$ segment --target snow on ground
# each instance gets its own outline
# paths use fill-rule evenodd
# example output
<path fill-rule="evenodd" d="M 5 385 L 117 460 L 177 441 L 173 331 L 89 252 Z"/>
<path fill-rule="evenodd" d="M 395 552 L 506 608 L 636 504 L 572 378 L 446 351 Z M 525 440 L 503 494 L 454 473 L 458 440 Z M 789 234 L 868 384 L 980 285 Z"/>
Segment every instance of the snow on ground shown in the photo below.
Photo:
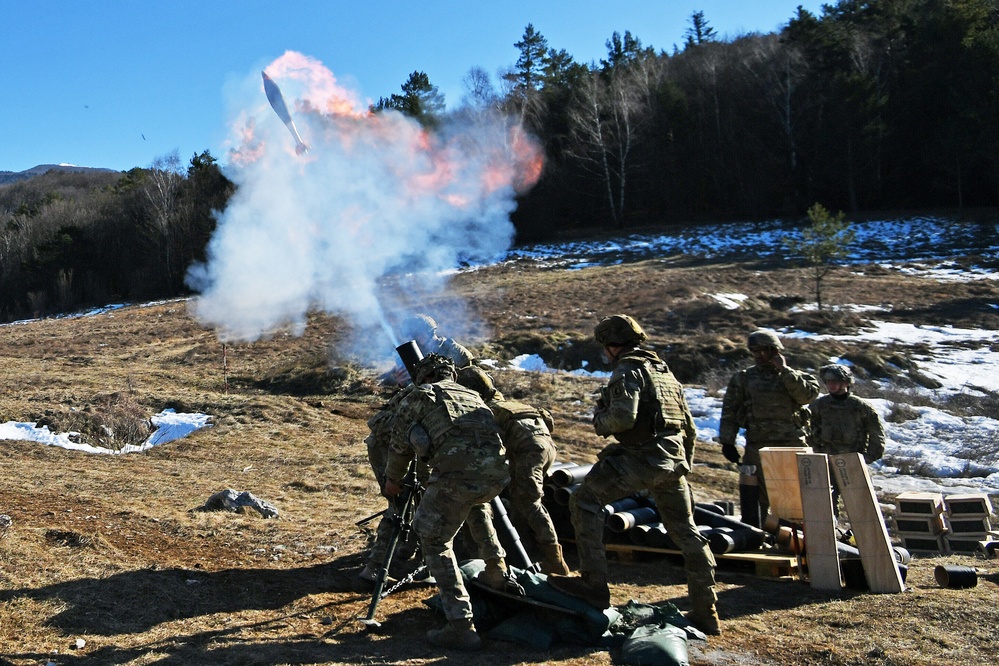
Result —
<path fill-rule="evenodd" d="M 47 426 L 38 427 L 36 423 L 24 422 L 8 422 L 0 424 L 0 440 L 25 440 L 88 453 L 107 454 L 124 454 L 140 452 L 171 441 L 182 438 L 197 430 L 211 425 L 211 416 L 197 413 L 177 413 L 172 409 L 167 409 L 151 417 L 151 422 L 157 428 L 141 445 L 127 445 L 119 450 L 92 446 L 76 441 L 78 433 L 52 433 Z"/>
<path fill-rule="evenodd" d="M 873 481 L 879 491 L 892 493 L 907 490 L 943 492 L 999 492 L 999 421 L 985 417 L 959 418 L 933 407 L 913 406 L 914 419 L 886 424 L 888 440 L 885 460 L 872 466 Z M 999 279 L 999 273 L 985 266 L 960 264 L 950 259 L 955 256 L 978 257 L 993 264 L 999 257 L 999 224 L 962 224 L 936 217 L 856 223 L 851 226 L 856 235 L 848 260 L 858 263 L 877 263 L 888 269 L 938 281 Z M 506 261 L 533 261 L 547 267 L 573 269 L 637 259 L 667 259 L 683 254 L 715 258 L 751 257 L 786 259 L 782 237 L 798 237 L 800 230 L 779 222 L 727 224 L 686 229 L 673 234 L 635 235 L 608 241 L 534 245 L 510 250 Z M 871 321 L 871 327 L 853 336 L 825 336 L 843 340 L 865 340 L 884 345 L 928 345 L 913 357 L 922 372 L 939 380 L 943 387 L 932 394 L 941 399 L 959 392 L 999 391 L 999 374 L 991 370 L 999 365 L 999 355 L 990 348 L 999 342 L 999 332 Z M 55 434 L 29 423 L 0 423 L 0 439 L 23 439 L 94 453 L 125 453 L 141 451 L 186 435 L 210 424 L 210 416 L 199 414 L 175 414 L 168 409 L 152 418 L 158 429 L 144 444 L 117 452 L 73 443 L 71 434 Z M 685 390 L 702 440 L 717 438 L 722 396 L 708 395 L 703 388 L 690 387 Z M 528 372 L 556 372 L 534 354 L 516 357 L 510 366 Z M 720 293 L 711 296 L 727 307 L 737 309 L 746 297 L 742 294 Z M 884 418 L 893 406 L 883 399 L 872 401 Z M 817 335 L 786 329 L 781 335 L 818 339 Z M 585 368 L 572 371 L 575 375 L 609 376 L 606 372 L 588 372 Z M 96 314 L 121 307 L 116 305 L 73 316 Z M 972 460 L 961 457 L 977 451 Z M 868 311 L 878 309 L 843 306 Z"/>

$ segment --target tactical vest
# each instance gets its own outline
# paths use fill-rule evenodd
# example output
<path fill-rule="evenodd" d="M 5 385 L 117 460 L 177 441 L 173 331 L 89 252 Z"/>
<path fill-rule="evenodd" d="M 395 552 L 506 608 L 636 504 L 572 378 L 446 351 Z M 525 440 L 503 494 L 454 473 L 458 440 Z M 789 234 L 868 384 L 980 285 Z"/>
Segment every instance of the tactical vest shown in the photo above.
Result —
<path fill-rule="evenodd" d="M 526 419 L 541 419 L 547 427 L 550 434 L 553 430 L 553 417 L 547 409 L 534 407 L 520 402 L 504 400 L 492 400 L 489 405 L 501 430 L 505 431 L 511 421 Z"/>
<path fill-rule="evenodd" d="M 638 411 L 635 426 L 630 430 L 615 434 L 616 439 L 625 446 L 639 446 L 661 436 L 672 436 L 681 432 L 685 422 L 683 408 L 682 389 L 665 362 L 627 355 L 621 359 L 621 365 L 639 370 L 645 378 L 645 386 L 639 400 Z"/>
<path fill-rule="evenodd" d="M 442 472 L 465 471 L 469 459 L 474 459 L 484 454 L 503 456 L 497 425 L 492 413 L 476 392 L 452 382 L 429 384 L 434 396 L 434 407 L 419 419 L 419 424 L 425 429 L 431 441 L 427 455 L 434 470 Z"/>

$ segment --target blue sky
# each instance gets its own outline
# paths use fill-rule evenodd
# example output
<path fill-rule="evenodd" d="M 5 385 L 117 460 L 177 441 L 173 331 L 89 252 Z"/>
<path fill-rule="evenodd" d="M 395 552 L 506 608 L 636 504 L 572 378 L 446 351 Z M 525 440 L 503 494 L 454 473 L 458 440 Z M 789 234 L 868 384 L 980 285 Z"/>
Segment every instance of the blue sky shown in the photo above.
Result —
<path fill-rule="evenodd" d="M 566 49 L 579 62 L 598 60 L 606 54 L 605 43 L 614 31 L 629 30 L 647 46 L 669 50 L 681 43 L 692 12 L 703 11 L 710 25 L 723 37 L 775 30 L 793 16 L 798 5 L 820 14 L 820 0 L 679 0 L 554 2 L 515 0 L 499 3 L 443 1 L 429 2 L 352 2 L 308 0 L 264 1 L 170 0 L 154 3 L 131 0 L 0 0 L 0 84 L 5 103 L 0 106 L 0 171 L 21 171 L 40 164 L 68 163 L 121 170 L 149 166 L 155 158 L 177 149 L 183 162 L 206 149 L 221 160 L 233 110 L 227 107 L 225 91 L 291 49 L 323 62 L 342 86 L 356 90 L 359 98 L 371 100 L 397 92 L 412 70 L 424 70 L 453 106 L 465 92 L 461 82 L 473 65 L 492 74 L 515 63 L 518 54 L 514 46 L 531 22 L 553 48 Z"/>

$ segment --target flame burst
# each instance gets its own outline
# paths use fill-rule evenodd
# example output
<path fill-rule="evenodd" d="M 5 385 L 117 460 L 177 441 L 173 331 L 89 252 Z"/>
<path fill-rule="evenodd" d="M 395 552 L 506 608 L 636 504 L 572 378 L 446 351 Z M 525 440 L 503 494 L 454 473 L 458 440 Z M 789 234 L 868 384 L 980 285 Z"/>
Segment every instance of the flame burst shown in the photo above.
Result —
<path fill-rule="evenodd" d="M 389 273 L 419 274 L 424 294 L 444 287 L 440 274 L 464 262 L 493 260 L 507 250 L 514 236 L 509 216 L 516 206 L 515 198 L 536 183 L 544 163 L 538 145 L 514 120 L 492 113 L 466 114 L 429 132 L 413 119 L 391 110 L 372 113 L 317 60 L 290 50 L 265 68 L 268 76 L 280 85 L 304 140 L 312 149 L 307 155 L 295 155 L 295 144 L 265 98 L 257 69 L 236 107 L 243 109 L 234 125 L 229 154 L 232 178 L 240 187 L 220 217 L 206 263 L 192 267 L 187 282 L 202 295 L 194 305 L 196 317 L 219 328 L 225 339 L 253 340 L 289 324 L 299 331 L 313 308 L 348 315 L 360 329 L 385 327 L 378 282 Z"/>

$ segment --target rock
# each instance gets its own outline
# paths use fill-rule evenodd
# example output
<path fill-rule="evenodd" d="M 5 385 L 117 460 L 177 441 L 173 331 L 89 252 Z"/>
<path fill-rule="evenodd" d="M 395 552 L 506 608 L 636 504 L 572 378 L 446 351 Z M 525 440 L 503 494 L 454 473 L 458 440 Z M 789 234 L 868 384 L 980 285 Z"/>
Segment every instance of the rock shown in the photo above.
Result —
<path fill-rule="evenodd" d="M 265 518 L 278 518 L 278 510 L 271 504 L 257 498 L 247 491 L 241 492 L 231 489 L 226 489 L 211 496 L 201 508 L 202 511 L 228 511 L 237 512 L 244 507 L 256 510 Z"/>

